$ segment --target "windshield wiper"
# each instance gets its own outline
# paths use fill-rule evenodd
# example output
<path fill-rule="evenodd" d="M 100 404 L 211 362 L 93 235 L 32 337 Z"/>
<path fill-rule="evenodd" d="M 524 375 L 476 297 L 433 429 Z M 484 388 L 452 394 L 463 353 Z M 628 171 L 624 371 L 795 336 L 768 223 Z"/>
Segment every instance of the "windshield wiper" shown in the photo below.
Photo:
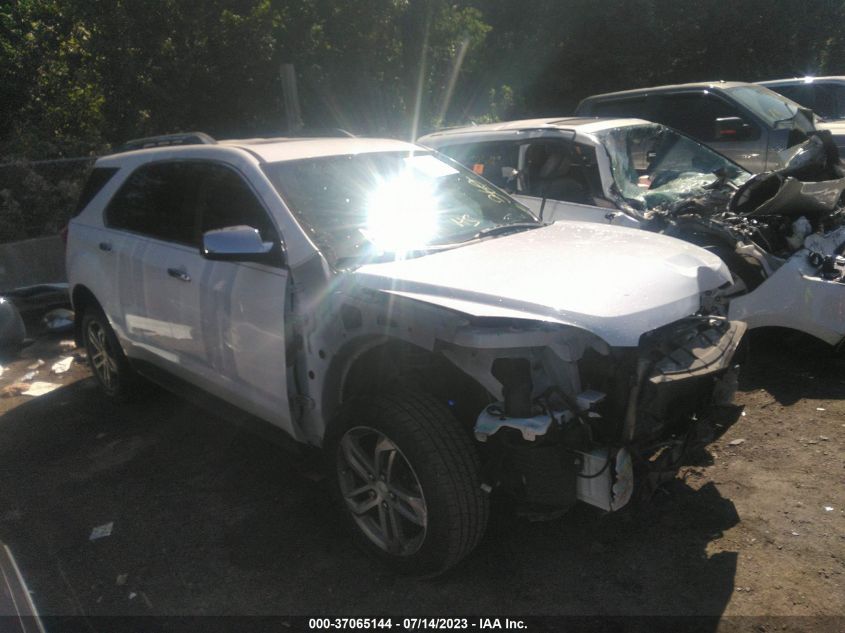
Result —
<path fill-rule="evenodd" d="M 475 233 L 470 239 L 479 239 L 485 237 L 504 234 L 513 231 L 520 231 L 538 228 L 546 225 L 542 223 L 524 223 L 503 224 L 485 228 Z"/>

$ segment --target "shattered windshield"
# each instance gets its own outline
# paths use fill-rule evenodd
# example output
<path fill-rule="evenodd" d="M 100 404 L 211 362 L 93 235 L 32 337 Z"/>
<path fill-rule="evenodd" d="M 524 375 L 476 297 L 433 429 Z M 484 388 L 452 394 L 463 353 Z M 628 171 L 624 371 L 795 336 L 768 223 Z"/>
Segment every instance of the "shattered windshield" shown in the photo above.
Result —
<path fill-rule="evenodd" d="M 386 256 L 395 257 L 412 256 L 462 243 L 514 224 L 514 229 L 541 226 L 527 209 L 469 171 L 444 161 L 427 152 L 390 152 L 335 156 L 276 163 L 265 165 L 264 170 L 295 216 L 321 250 L 333 264 L 344 267 Z"/>
<path fill-rule="evenodd" d="M 735 163 L 693 140 L 661 125 L 653 124 L 613 128 L 595 134 L 607 151 L 610 158 L 613 179 L 620 194 L 634 207 L 640 209 L 652 209 L 672 204 L 681 199 L 702 194 L 724 175 L 727 182 L 738 185 L 750 177 L 749 173 Z"/>

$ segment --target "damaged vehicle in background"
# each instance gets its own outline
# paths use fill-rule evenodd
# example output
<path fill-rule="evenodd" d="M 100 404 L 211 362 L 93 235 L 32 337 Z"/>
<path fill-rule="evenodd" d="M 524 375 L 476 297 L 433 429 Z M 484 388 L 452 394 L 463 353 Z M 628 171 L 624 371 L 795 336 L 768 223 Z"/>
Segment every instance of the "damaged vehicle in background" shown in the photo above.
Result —
<path fill-rule="evenodd" d="M 836 146 L 827 131 L 809 132 L 809 139 L 784 151 L 779 158 L 782 168 L 753 176 L 734 162 L 671 128 L 635 119 L 566 118 L 518 121 L 446 130 L 420 138 L 418 142 L 454 158 L 509 191 L 544 220 L 580 220 L 642 228 L 692 242 L 720 256 L 732 271 L 732 283 L 711 294 L 711 310 L 748 323 L 748 327 L 777 326 L 805 332 L 831 345 L 841 345 L 845 337 L 845 215 L 843 204 L 845 181 Z"/>
<path fill-rule="evenodd" d="M 661 235 L 587 223 L 541 224 L 527 209 L 478 176 L 415 145 L 390 140 L 340 139 L 222 141 L 198 135 L 153 140 L 181 145 L 114 154 L 97 160 L 82 209 L 69 225 L 67 265 L 79 338 L 86 346 L 93 371 L 105 393 L 116 398 L 131 396 L 139 373 L 162 384 L 198 393 L 210 404 L 242 408 L 304 444 L 322 449 L 340 507 L 359 545 L 404 573 L 438 574 L 454 566 L 476 546 L 486 527 L 489 493 L 504 494 L 532 508 L 563 510 L 580 500 L 609 512 L 627 505 L 637 480 L 676 470 L 686 451 L 708 435 L 708 413 L 715 404 L 730 402 L 736 383 L 735 353 L 746 325 L 708 312 L 709 294 L 730 281 L 729 271 L 716 256 L 693 245 Z"/>

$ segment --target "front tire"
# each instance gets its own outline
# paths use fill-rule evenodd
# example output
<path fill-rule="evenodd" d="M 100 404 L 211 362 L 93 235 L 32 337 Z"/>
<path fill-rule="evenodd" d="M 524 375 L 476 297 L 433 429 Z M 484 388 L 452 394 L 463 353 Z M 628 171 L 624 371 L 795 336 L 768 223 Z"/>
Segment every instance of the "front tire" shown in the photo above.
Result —
<path fill-rule="evenodd" d="M 453 567 L 474 549 L 482 536 L 487 522 L 489 500 L 481 488 L 479 459 L 472 441 L 447 409 L 432 397 L 417 392 L 401 391 L 394 394 L 382 394 L 354 404 L 345 411 L 328 443 L 329 466 L 337 497 L 358 545 L 401 573 L 429 576 L 441 574 Z"/>

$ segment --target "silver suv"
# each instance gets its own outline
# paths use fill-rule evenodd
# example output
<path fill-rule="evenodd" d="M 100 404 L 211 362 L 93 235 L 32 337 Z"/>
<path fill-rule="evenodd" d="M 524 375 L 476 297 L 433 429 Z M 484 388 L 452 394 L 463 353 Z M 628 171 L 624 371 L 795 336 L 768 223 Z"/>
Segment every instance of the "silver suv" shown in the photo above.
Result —
<path fill-rule="evenodd" d="M 753 173 L 768 171 L 783 167 L 781 151 L 807 140 L 807 133 L 815 130 L 813 113 L 787 98 L 762 86 L 740 82 L 710 82 L 660 86 L 591 96 L 583 100 L 577 108 L 576 115 L 615 118 L 632 117 L 660 123 L 678 130 L 711 147 Z M 833 131 L 837 145 L 844 145 L 839 132 Z"/>
<path fill-rule="evenodd" d="M 735 378 L 732 359 L 745 325 L 708 315 L 701 307 L 705 296 L 731 279 L 722 261 L 700 248 L 660 235 L 595 224 L 542 224 L 521 205 L 472 172 L 417 146 L 388 139 L 278 139 L 216 142 L 202 135 L 144 140 L 129 151 L 98 159 L 69 232 L 67 263 L 80 341 L 86 345 L 93 372 L 106 394 L 119 399 L 134 396 L 140 375 L 178 391 L 197 391 L 220 412 L 235 406 L 299 442 L 322 449 L 340 509 L 360 546 L 402 571 L 425 574 L 443 573 L 471 551 L 484 533 L 490 493 L 506 495 L 533 509 L 564 510 L 580 500 L 609 511 L 623 507 L 648 472 L 675 470 L 689 447 L 706 434 L 707 414 L 713 404 L 730 398 Z"/>

